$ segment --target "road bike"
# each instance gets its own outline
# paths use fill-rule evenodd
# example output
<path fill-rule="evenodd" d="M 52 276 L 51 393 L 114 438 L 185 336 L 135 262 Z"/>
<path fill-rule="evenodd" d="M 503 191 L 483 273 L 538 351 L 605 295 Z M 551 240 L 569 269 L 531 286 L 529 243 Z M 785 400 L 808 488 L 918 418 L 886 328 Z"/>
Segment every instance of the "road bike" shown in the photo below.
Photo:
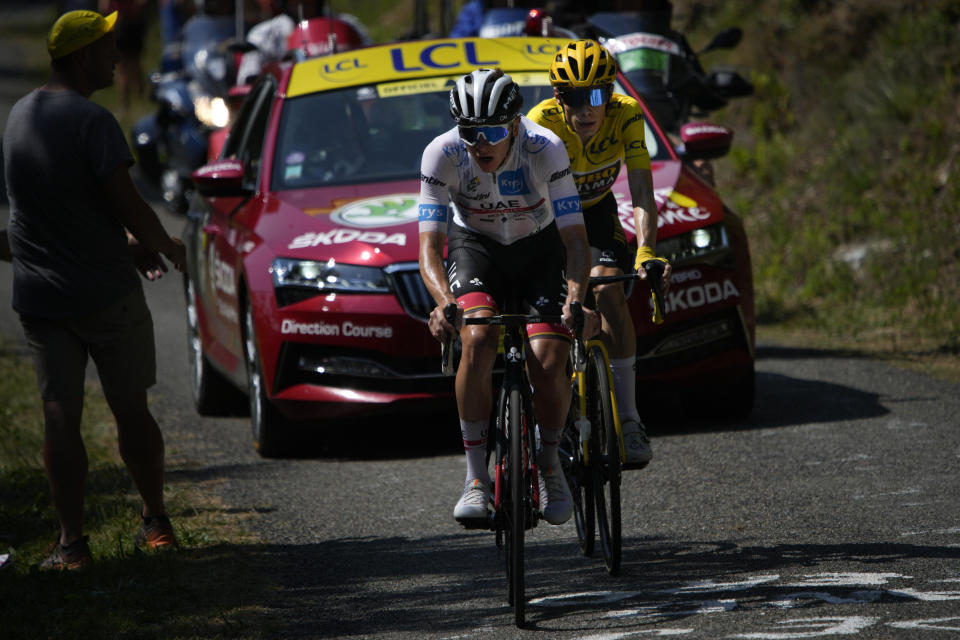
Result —
<path fill-rule="evenodd" d="M 595 539 L 599 538 L 604 563 L 609 575 L 619 575 L 622 556 L 621 498 L 621 478 L 626 452 L 608 352 L 599 338 L 582 339 L 583 313 L 579 304 L 570 305 L 574 318 L 574 340 L 571 346 L 571 361 L 573 365 L 571 407 L 561 440 L 560 457 L 573 498 L 575 522 L 581 554 L 588 557 L 593 556 Z M 651 260 L 643 264 L 651 289 L 654 323 L 663 322 L 662 290 L 660 285 L 664 263 Z M 637 273 L 595 277 L 589 279 L 589 287 L 600 284 L 631 281 L 640 278 Z"/>
<path fill-rule="evenodd" d="M 527 338 L 526 325 L 532 323 L 560 323 L 562 317 L 506 313 L 492 316 L 463 318 L 464 325 L 498 325 L 503 327 L 502 345 L 503 373 L 494 417 L 488 437 L 488 457 L 494 455 L 494 513 L 490 522 L 478 525 L 464 525 L 470 528 L 489 528 L 495 532 L 497 548 L 505 550 L 508 601 L 513 608 L 516 627 L 522 628 L 525 624 L 525 608 L 524 541 L 526 531 L 536 526 L 541 516 L 539 472 L 536 459 L 537 437 L 531 390 L 525 367 Z M 443 369 L 448 372 L 453 368 L 451 363 L 452 345 L 447 341 L 443 348 Z M 455 305 L 448 305 L 444 312 L 449 322 L 455 319 Z"/>

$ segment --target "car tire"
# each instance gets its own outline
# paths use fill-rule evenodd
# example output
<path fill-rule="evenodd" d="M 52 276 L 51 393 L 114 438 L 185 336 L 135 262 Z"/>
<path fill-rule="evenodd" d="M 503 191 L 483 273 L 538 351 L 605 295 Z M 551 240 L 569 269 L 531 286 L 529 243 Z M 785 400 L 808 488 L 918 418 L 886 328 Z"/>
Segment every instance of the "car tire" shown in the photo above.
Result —
<path fill-rule="evenodd" d="M 197 299 L 192 281 L 187 275 L 184 279 L 186 306 L 188 356 L 190 369 L 190 386 L 196 410 L 202 416 L 218 416 L 235 415 L 243 410 L 243 393 L 212 366 L 204 353 L 197 308 Z"/>
<path fill-rule="evenodd" d="M 250 303 L 245 303 L 243 311 L 244 325 L 243 337 L 244 351 L 248 376 L 248 393 L 253 441 L 254 447 L 262 457 L 278 457 L 283 455 L 286 448 L 285 444 L 289 427 L 287 422 L 268 398 L 264 384 L 261 361 Z"/>

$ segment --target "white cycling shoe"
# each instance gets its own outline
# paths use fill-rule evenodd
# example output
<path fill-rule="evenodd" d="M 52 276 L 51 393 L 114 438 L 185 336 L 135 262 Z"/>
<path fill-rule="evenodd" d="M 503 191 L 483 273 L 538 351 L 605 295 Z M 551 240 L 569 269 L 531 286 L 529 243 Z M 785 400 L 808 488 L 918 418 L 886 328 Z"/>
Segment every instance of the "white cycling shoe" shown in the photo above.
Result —
<path fill-rule="evenodd" d="M 642 469 L 651 461 L 653 454 L 651 446 L 644 427 L 640 422 L 629 420 L 622 423 L 622 427 L 626 457 L 622 464 L 625 469 Z"/>
<path fill-rule="evenodd" d="M 460 523 L 466 526 L 482 526 L 488 524 L 493 512 L 489 485 L 478 479 L 469 479 L 465 484 L 463 492 L 454 509 L 454 518 Z"/>
<path fill-rule="evenodd" d="M 549 524 L 558 525 L 565 523 L 571 518 L 573 508 L 572 499 L 566 479 L 559 465 L 552 467 L 539 465 L 539 476 L 541 511 L 543 517 Z"/>

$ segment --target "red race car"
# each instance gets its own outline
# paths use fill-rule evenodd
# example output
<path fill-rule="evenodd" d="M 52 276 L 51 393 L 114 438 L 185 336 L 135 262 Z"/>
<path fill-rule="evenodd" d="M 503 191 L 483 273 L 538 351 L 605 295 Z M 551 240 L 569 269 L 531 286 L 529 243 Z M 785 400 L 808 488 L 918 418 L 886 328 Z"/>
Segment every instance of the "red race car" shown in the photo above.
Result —
<path fill-rule="evenodd" d="M 418 273 L 417 205 L 421 151 L 436 135 L 452 126 L 447 97 L 452 80 L 478 67 L 501 67 L 521 85 L 527 108 L 552 95 L 546 70 L 563 40 L 539 38 L 468 39 L 419 40 L 371 47 L 275 66 L 259 76 L 242 105 L 218 159 L 193 174 L 199 195 L 191 205 L 184 237 L 188 245 L 189 275 L 185 280 L 193 394 L 199 413 L 211 415 L 232 410 L 238 389 L 248 395 L 255 446 L 262 455 L 283 454 L 286 433 L 293 425 L 321 428 L 325 420 L 453 407 L 453 380 L 440 375 L 439 345 L 428 334 L 425 321 L 434 304 Z M 660 212 L 659 250 L 674 263 L 674 283 L 668 295 L 666 324 L 651 326 L 646 285 L 638 285 L 630 300 L 639 338 L 640 378 L 692 384 L 734 384 L 741 409 L 752 403 L 754 322 L 751 269 L 747 242 L 740 221 L 684 162 L 726 153 L 731 134 L 723 128 L 702 126 L 686 133 L 686 154 L 682 159 L 652 120 L 646 130 Z M 621 201 L 628 192 L 623 174 L 613 187 Z M 635 95 L 625 78 L 620 76 L 617 91 Z M 632 215 L 626 202 L 621 213 L 629 232 Z"/>

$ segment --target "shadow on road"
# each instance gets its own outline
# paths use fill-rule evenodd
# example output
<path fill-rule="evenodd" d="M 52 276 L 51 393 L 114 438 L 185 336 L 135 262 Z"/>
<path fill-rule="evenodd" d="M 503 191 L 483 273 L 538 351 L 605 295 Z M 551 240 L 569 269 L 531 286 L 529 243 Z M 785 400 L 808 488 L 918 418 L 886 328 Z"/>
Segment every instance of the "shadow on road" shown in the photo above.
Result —
<path fill-rule="evenodd" d="M 171 636 L 188 620 L 225 620 L 233 631 L 243 630 L 244 637 L 310 638 L 450 636 L 485 629 L 507 631 L 513 627 L 512 611 L 507 603 L 502 554 L 495 549 L 490 533 L 439 536 L 416 541 L 403 537 L 347 538 L 306 545 L 223 546 L 188 549 L 162 559 L 163 570 L 182 576 L 182 584 L 205 583 L 210 571 L 222 576 L 224 589 L 177 604 L 176 611 L 152 610 L 149 616 L 167 622 L 143 627 Z M 578 557 L 574 543 L 538 543 L 534 534 L 527 546 L 527 616 L 532 628 L 548 634 L 596 634 L 600 618 L 607 632 L 641 632 L 705 614 L 802 606 L 805 616 L 829 615 L 832 607 L 857 601 L 864 616 L 876 605 L 877 616 L 888 614 L 893 604 L 915 605 L 926 597 L 922 590 L 910 588 L 909 568 L 897 563 L 924 559 L 959 560 L 960 548 L 895 543 L 744 546 L 725 541 L 679 541 L 633 538 L 625 541 L 623 575 L 608 578 L 599 559 Z M 832 573 L 839 563 L 848 573 Z M 84 606 L 77 600 L 60 606 Z M 152 570 L 140 565 L 141 577 Z"/>
<path fill-rule="evenodd" d="M 747 418 L 733 419 L 718 417 L 717 405 L 706 395 L 702 396 L 696 392 L 679 393 L 670 388 L 657 389 L 655 397 L 659 406 L 656 412 L 644 416 L 653 434 L 705 432 L 724 430 L 745 430 L 793 426 L 816 423 L 849 421 L 877 417 L 890 412 L 882 405 L 878 394 L 835 383 L 804 379 L 778 373 L 758 371 L 756 375 L 755 400 L 752 412 Z M 832 351 L 821 351 L 805 348 L 763 347 L 758 350 L 757 359 L 759 364 L 765 359 L 820 359 L 861 357 L 851 353 Z"/>

